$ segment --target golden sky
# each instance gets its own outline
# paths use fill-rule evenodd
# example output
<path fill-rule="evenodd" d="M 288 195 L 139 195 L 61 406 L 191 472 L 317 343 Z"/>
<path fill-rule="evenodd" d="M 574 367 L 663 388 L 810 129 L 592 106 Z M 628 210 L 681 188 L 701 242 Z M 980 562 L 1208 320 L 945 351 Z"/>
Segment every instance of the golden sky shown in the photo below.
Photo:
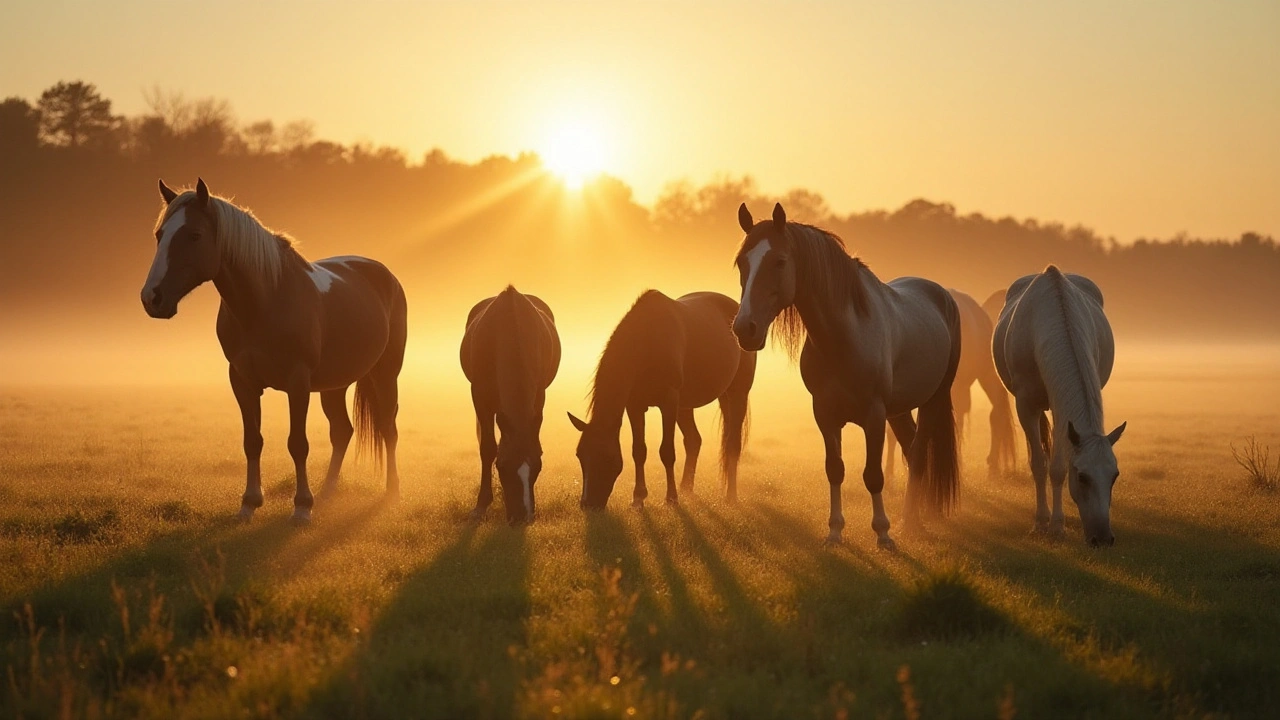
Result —
<path fill-rule="evenodd" d="M 1249 229 L 1280 236 L 1280 4 L 1277 0 L 1014 2 L 558 2 L 554 3 L 254 1 L 172 3 L 147 0 L 5 0 L 0 11 L 0 94 L 36 98 L 42 89 L 64 78 L 92 81 L 127 115 L 144 111 L 143 90 L 153 86 L 230 100 L 242 121 L 312 119 L 321 138 L 395 145 L 417 154 L 437 146 L 461 160 L 543 149 L 568 127 L 593 128 L 606 170 L 632 185 L 646 203 L 670 180 L 752 174 L 767 192 L 802 187 L 821 192 L 838 212 L 896 207 L 915 197 L 954 202 L 959 210 L 1082 223 L 1125 242 L 1139 236 L 1235 236 Z"/>

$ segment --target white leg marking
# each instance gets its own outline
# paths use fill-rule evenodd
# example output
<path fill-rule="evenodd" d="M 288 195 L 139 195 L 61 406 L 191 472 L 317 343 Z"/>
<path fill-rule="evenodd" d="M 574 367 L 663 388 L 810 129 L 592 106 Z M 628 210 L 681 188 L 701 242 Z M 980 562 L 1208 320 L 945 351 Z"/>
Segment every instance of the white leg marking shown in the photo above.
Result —
<path fill-rule="evenodd" d="M 533 503 L 532 494 L 529 476 L 530 472 L 530 467 L 528 462 L 524 462 L 519 468 L 517 473 L 521 480 L 523 485 L 523 495 L 527 519 L 531 521 L 533 514 Z"/>
<path fill-rule="evenodd" d="M 760 242 L 745 255 L 748 265 L 747 277 L 743 288 L 741 313 L 749 318 L 751 311 L 750 302 L 753 284 L 764 257 L 771 248 L 770 241 L 766 239 Z"/>
<path fill-rule="evenodd" d="M 185 206 L 168 218 L 161 229 L 161 235 L 154 260 L 144 285 L 144 290 L 153 290 L 163 281 L 168 269 L 168 257 L 172 240 L 177 231 L 185 225 Z"/>

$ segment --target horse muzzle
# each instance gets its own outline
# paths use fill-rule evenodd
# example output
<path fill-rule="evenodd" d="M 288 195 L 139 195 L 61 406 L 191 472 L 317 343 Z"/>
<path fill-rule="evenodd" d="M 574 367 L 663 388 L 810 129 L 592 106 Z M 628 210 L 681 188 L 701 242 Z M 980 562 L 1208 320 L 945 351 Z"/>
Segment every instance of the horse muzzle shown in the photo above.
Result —
<path fill-rule="evenodd" d="M 732 328 L 741 348 L 748 351 L 758 351 L 763 349 L 767 333 L 767 326 L 763 327 L 756 321 L 741 317 L 736 317 Z"/>
<path fill-rule="evenodd" d="M 168 301 L 158 289 L 152 288 L 143 288 L 141 295 L 141 301 L 144 309 L 150 317 L 158 319 L 170 319 L 176 315 L 177 303 Z"/>

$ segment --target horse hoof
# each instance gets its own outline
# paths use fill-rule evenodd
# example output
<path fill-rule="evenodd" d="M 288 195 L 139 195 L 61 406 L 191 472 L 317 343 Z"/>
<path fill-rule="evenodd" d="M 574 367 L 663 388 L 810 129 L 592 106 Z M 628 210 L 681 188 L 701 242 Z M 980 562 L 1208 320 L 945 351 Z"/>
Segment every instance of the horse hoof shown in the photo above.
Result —
<path fill-rule="evenodd" d="M 879 549 L 889 552 L 896 552 L 897 550 L 896 542 L 891 538 L 887 536 L 883 536 L 878 538 L 877 544 Z"/>
<path fill-rule="evenodd" d="M 841 535 L 838 533 L 832 532 L 823 542 L 824 547 L 835 547 L 843 545 L 843 541 Z"/>
<path fill-rule="evenodd" d="M 294 526 L 301 527 L 308 526 L 312 520 L 311 508 L 296 508 L 291 518 L 291 522 Z"/>
<path fill-rule="evenodd" d="M 467 516 L 467 520 L 472 523 L 480 523 L 484 521 L 486 516 L 487 508 L 474 508 Z"/>
<path fill-rule="evenodd" d="M 674 507 L 679 505 L 679 501 L 678 496 L 668 496 L 665 500 L 665 504 L 670 507 Z"/>
<path fill-rule="evenodd" d="M 249 523 L 252 519 L 256 508 L 246 505 L 241 508 L 237 516 L 238 521 L 245 524 Z"/>
<path fill-rule="evenodd" d="M 1031 536 L 1049 536 L 1049 529 L 1048 525 L 1037 522 L 1030 531 Z"/>
<path fill-rule="evenodd" d="M 631 505 L 631 508 L 637 510 L 644 510 L 644 499 L 634 499 Z"/>
<path fill-rule="evenodd" d="M 1060 525 L 1051 525 L 1047 532 L 1047 536 L 1055 540 L 1060 540 L 1065 538 L 1066 534 L 1064 526 Z"/>

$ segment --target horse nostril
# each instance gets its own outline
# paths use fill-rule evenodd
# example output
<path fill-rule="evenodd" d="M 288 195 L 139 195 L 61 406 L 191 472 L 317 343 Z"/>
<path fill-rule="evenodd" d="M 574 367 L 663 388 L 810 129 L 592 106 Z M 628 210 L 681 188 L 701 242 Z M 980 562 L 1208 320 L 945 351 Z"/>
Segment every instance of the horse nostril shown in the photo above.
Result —
<path fill-rule="evenodd" d="M 158 307 L 161 303 L 162 297 L 161 293 L 157 288 L 150 291 L 148 299 L 148 304 L 152 307 Z"/>
<path fill-rule="evenodd" d="M 1115 542 L 1115 536 L 1113 535 L 1109 538 L 1108 542 L 1108 546 L 1114 546 Z"/>
<path fill-rule="evenodd" d="M 1092 547 L 1098 547 L 1099 543 L 1099 539 L 1095 536 L 1090 536 L 1088 540 L 1088 544 Z"/>

